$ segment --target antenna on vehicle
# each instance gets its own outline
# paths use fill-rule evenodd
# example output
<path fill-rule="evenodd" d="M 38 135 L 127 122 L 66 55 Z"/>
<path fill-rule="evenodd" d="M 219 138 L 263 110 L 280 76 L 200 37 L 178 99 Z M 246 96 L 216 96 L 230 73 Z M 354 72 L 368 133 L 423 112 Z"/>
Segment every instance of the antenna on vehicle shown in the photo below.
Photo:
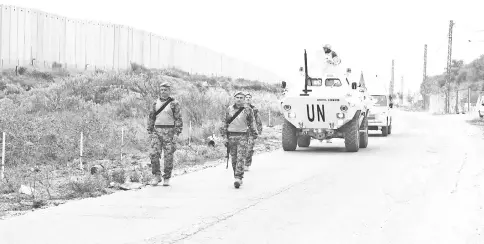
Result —
<path fill-rule="evenodd" d="M 304 94 L 300 94 L 300 96 L 309 96 L 308 92 L 310 92 L 313 90 L 308 90 L 307 87 L 308 82 L 310 79 L 309 75 L 308 77 L 307 61 L 307 57 L 306 48 L 304 51 L 304 56 L 305 72 L 305 89 L 303 90 Z"/>

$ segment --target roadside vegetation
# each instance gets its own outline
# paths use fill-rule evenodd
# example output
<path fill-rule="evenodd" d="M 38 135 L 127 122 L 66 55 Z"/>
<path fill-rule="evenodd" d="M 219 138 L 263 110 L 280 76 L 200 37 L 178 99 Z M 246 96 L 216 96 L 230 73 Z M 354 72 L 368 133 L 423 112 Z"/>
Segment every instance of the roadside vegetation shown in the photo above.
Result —
<path fill-rule="evenodd" d="M 463 60 L 452 60 L 449 86 L 452 93 L 455 94 L 455 90 L 459 90 L 459 102 L 463 107 L 468 98 L 467 89 L 470 88 L 471 92 L 470 100 L 471 104 L 476 102 L 480 93 L 484 94 L 484 54 L 466 65 Z M 446 72 L 441 73 L 443 74 L 428 77 L 425 82 L 421 82 L 420 91 L 423 97 L 427 97 L 433 94 L 443 94 L 447 91 L 446 80 Z M 451 106 L 455 106 L 452 103 Z"/>
<path fill-rule="evenodd" d="M 210 77 L 192 74 L 176 69 L 150 70 L 133 63 L 131 69 L 125 72 L 108 72 L 99 70 L 89 73 L 70 73 L 64 70 L 41 72 L 22 67 L 16 70 L 4 70 L 0 78 L 0 132 L 6 132 L 5 179 L 0 182 L 0 218 L 6 211 L 31 209 L 53 204 L 58 204 L 69 199 L 100 196 L 115 191 L 128 183 L 143 185 L 149 181 L 151 176 L 148 154 L 149 145 L 146 130 L 148 107 L 156 97 L 161 83 L 167 81 L 172 84 L 174 97 L 182 104 L 184 130 L 177 143 L 174 166 L 176 170 L 203 164 L 208 161 L 225 158 L 226 149 L 221 143 L 219 130 L 222 124 L 223 109 L 232 102 L 232 95 L 235 90 L 252 91 L 254 104 L 259 107 L 263 123 L 266 128 L 259 140 L 257 151 L 272 150 L 278 148 L 278 126 L 282 119 L 277 102 L 280 92 L 279 85 L 241 79 L 234 80 L 227 77 Z M 207 145 L 210 140 L 215 142 L 214 146 Z"/>

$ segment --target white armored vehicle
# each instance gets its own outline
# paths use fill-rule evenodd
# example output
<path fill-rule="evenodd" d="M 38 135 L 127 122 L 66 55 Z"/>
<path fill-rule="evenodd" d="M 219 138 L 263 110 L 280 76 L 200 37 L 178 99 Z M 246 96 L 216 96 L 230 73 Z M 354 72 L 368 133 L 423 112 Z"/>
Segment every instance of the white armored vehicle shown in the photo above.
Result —
<path fill-rule="evenodd" d="M 369 112 L 369 98 L 364 87 L 358 87 L 357 82 L 350 82 L 349 75 L 350 69 L 346 70 L 336 65 L 329 64 L 322 59 L 316 60 L 312 65 L 310 70 L 308 70 L 307 59 L 307 54 L 305 49 L 304 56 L 304 79 L 305 83 L 302 92 L 293 89 L 288 91 L 281 100 L 281 109 L 285 119 L 282 132 L 282 142 L 283 150 L 288 151 L 294 151 L 298 147 L 308 147 L 313 139 L 321 141 L 336 138 L 343 138 L 345 142 L 345 147 L 348 152 L 357 152 L 361 148 L 366 148 L 368 145 L 368 123 L 367 116 Z M 285 82 L 283 82 L 283 88 L 285 88 Z M 303 69 L 301 66 L 300 70 L 302 73 Z"/>

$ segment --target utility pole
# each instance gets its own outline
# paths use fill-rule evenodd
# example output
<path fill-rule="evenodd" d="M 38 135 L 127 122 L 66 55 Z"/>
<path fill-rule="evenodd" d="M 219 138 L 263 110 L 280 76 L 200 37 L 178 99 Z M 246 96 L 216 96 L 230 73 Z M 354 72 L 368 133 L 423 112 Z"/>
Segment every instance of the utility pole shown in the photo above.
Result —
<path fill-rule="evenodd" d="M 394 93 L 394 60 L 392 60 L 392 69 L 391 78 L 390 85 L 389 94 L 393 99 Z"/>
<path fill-rule="evenodd" d="M 423 83 L 425 83 L 427 78 L 426 72 L 427 62 L 427 44 L 425 44 L 424 47 L 424 59 L 423 76 Z M 423 104 L 425 110 L 426 108 L 426 98 L 427 97 L 423 96 Z"/>
<path fill-rule="evenodd" d="M 450 20 L 449 26 L 448 43 L 448 47 L 447 66 L 447 82 L 446 105 L 446 113 L 450 113 L 450 80 L 451 68 L 452 60 L 451 62 L 452 52 L 452 32 L 454 24 L 453 20 Z"/>
<path fill-rule="evenodd" d="M 468 91 L 468 112 L 470 115 L 470 107 L 471 93 L 471 89 L 469 86 Z"/>
<path fill-rule="evenodd" d="M 405 77 L 401 76 L 401 105 L 405 104 L 404 103 L 404 78 Z"/>
<path fill-rule="evenodd" d="M 459 112 L 458 108 L 459 94 L 459 88 L 457 88 L 456 91 L 456 100 L 455 109 L 455 113 L 458 114 Z"/>

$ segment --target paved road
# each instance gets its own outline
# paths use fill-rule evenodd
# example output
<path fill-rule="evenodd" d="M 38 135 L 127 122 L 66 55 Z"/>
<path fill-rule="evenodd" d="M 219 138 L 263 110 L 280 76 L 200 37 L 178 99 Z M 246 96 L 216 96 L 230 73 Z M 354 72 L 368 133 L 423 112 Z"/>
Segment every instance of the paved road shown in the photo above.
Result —
<path fill-rule="evenodd" d="M 344 142 L 335 140 L 333 144 L 316 143 L 307 149 L 293 152 L 278 151 L 270 154 L 262 154 L 255 157 L 252 171 L 247 173 L 243 186 L 238 190 L 233 188 L 231 172 L 225 169 L 225 165 L 174 178 L 171 187 L 148 187 L 138 191 L 122 192 L 100 198 L 83 200 L 35 212 L 0 222 L 0 243 L 85 243 L 329 243 L 484 243 L 484 160 L 477 153 L 484 148 L 483 132 L 466 124 L 463 119 L 468 115 L 431 116 L 426 114 L 396 111 L 393 134 L 388 137 L 370 136 L 369 147 L 357 153 L 344 152 Z"/>

